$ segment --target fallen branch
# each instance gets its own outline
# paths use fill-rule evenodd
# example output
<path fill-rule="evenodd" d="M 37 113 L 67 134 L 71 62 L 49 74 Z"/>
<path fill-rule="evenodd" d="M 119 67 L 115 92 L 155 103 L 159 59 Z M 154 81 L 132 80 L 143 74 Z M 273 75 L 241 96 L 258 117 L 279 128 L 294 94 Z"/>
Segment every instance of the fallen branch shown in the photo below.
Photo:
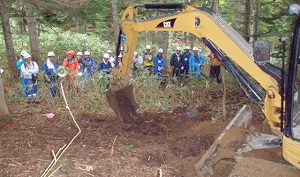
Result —
<path fill-rule="evenodd" d="M 111 152 L 109 158 L 112 156 L 114 148 L 114 145 L 117 138 L 117 135 L 116 135 L 113 142 L 111 149 Z"/>

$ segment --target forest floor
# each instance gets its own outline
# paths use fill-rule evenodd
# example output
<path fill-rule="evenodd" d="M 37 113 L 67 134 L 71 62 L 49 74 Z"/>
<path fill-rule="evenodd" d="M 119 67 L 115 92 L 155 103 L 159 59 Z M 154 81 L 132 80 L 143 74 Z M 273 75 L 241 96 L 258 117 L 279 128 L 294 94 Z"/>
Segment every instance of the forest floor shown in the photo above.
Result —
<path fill-rule="evenodd" d="M 204 106 L 196 107 L 197 115 L 193 117 L 188 116 L 186 107 L 176 108 L 173 112 L 161 113 L 143 113 L 132 131 L 123 131 L 121 121 L 115 117 L 105 117 L 100 114 L 92 115 L 74 115 L 82 131 L 68 148 L 48 175 L 63 177 L 86 177 L 90 176 L 101 177 L 113 176 L 118 177 L 153 177 L 158 176 L 169 177 L 196 177 L 194 166 L 239 110 L 243 106 L 239 103 L 240 97 L 246 97 L 242 91 L 235 93 L 228 93 L 227 118 L 215 118 L 215 110 L 214 103 L 223 101 L 221 91 L 219 95 L 209 95 Z M 41 176 L 53 158 L 53 153 L 57 153 L 65 145 L 79 132 L 71 118 L 62 118 L 62 114 L 69 114 L 63 106 L 55 109 L 53 118 L 47 118 L 42 114 L 47 113 L 48 107 L 45 102 L 40 104 L 10 103 L 9 107 L 14 121 L 0 130 L 0 176 L 15 177 L 29 177 Z M 283 160 L 280 147 L 266 150 L 259 150 L 248 152 L 248 156 L 257 157 L 282 163 L 287 163 Z M 270 132 L 269 127 L 263 123 L 263 115 L 259 112 L 254 112 L 251 131 Z M 227 176 L 234 165 L 230 161 L 217 166 L 216 176 Z M 234 133 L 230 136 L 241 136 Z M 240 140 L 240 144 L 245 143 Z"/>

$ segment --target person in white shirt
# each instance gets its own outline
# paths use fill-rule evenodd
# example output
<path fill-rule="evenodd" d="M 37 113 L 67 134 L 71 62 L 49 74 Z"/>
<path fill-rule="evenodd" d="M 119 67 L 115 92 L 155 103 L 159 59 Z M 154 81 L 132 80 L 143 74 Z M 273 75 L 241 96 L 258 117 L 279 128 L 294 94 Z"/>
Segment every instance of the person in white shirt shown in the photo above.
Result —
<path fill-rule="evenodd" d="M 24 57 L 25 61 L 21 66 L 21 77 L 25 78 L 24 79 L 24 83 L 26 88 L 26 94 L 28 98 L 28 103 L 35 102 L 37 102 L 36 98 L 37 96 L 38 91 L 37 82 L 37 75 L 39 71 L 39 69 L 37 63 L 33 61 L 31 61 L 31 55 L 27 53 Z"/>
<path fill-rule="evenodd" d="M 133 59 L 133 70 L 135 74 L 136 72 L 136 74 L 140 71 L 142 70 L 143 64 L 143 57 L 136 52 L 134 52 Z"/>
<path fill-rule="evenodd" d="M 109 54 L 109 60 L 108 61 L 112 64 L 110 65 L 114 68 L 115 67 L 115 63 L 116 61 L 114 57 L 112 57 L 112 51 L 111 50 L 107 50 L 107 52 L 105 53 Z"/>

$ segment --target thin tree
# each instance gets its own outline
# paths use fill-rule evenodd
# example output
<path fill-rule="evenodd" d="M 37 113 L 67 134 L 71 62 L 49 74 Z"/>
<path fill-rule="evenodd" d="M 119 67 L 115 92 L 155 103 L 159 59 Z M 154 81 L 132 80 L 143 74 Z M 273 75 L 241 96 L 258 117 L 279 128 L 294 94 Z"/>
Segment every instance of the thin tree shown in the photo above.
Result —
<path fill-rule="evenodd" d="M 11 66 L 15 66 L 15 61 L 14 59 L 15 55 L 13 46 L 12 37 L 9 21 L 9 17 L 5 0 L 0 0 L 0 6 L 1 10 L 0 13 L 3 31 L 5 40 L 6 50 L 8 58 L 8 61 Z M 0 128 L 1 128 L 5 125 L 12 120 L 10 116 L 9 111 L 7 105 L 5 101 L 5 96 L 4 94 L 3 83 L 0 75 L 0 119 L 1 117 L 0 124 Z M 16 73 L 16 68 L 14 67 L 10 67 L 11 73 Z"/>
<path fill-rule="evenodd" d="M 253 35 L 252 33 L 253 37 L 253 41 L 256 41 L 258 37 L 257 34 L 258 36 L 258 23 L 259 15 L 258 17 L 259 13 L 259 7 L 260 9 L 259 2 L 258 0 L 255 0 L 254 16 L 253 27 Z"/>
<path fill-rule="evenodd" d="M 219 13 L 219 0 L 215 0 L 212 5 L 212 9 L 217 13 Z"/>
<path fill-rule="evenodd" d="M 38 33 L 36 23 L 36 18 L 34 15 L 34 6 L 30 4 L 26 4 L 25 7 L 26 17 L 28 25 L 29 37 L 30 41 L 30 45 L 32 57 L 35 61 L 39 61 L 41 59 L 40 52 L 40 48 L 38 38 Z"/>
<path fill-rule="evenodd" d="M 245 0 L 245 8 L 244 23 L 244 31 L 243 36 L 244 34 L 244 38 L 248 43 L 250 40 L 250 20 L 251 8 L 251 4 L 250 0 Z"/>
<path fill-rule="evenodd" d="M 118 39 L 119 35 L 119 20 L 118 11 L 118 7 L 117 0 L 113 0 L 111 1 L 112 7 L 113 18 L 114 30 L 114 38 L 115 46 L 117 46 Z"/>
<path fill-rule="evenodd" d="M 1 9 L 0 14 L 2 25 L 3 32 L 4 34 L 6 49 L 7 56 L 8 62 L 10 66 L 15 66 L 15 52 L 13 47 L 13 43 L 11 30 L 9 20 L 8 10 L 6 5 L 5 0 L 0 0 L 0 7 Z M 11 73 L 17 73 L 17 71 L 15 67 L 9 67 Z"/>
<path fill-rule="evenodd" d="M 12 118 L 10 114 L 5 100 L 5 96 L 4 92 L 3 83 L 1 77 L 1 73 L 0 75 L 0 129 L 4 127 L 7 124 L 11 122 L 12 122 Z M 5 0 L 0 0 L 3 1 Z"/>

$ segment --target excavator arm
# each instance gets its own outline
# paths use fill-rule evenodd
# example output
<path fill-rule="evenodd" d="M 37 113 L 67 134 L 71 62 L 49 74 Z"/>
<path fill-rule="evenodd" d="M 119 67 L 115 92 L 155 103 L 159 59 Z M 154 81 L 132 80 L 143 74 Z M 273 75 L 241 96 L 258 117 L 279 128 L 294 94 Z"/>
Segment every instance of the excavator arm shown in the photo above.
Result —
<path fill-rule="evenodd" d="M 238 76 L 238 80 L 254 98 L 261 106 L 262 110 L 269 122 L 271 128 L 279 130 L 281 122 L 280 118 L 281 114 L 281 97 L 279 91 L 279 83 L 270 72 L 266 72 L 263 68 L 264 63 L 258 63 L 254 61 L 252 46 L 248 43 L 224 20 L 216 13 L 210 9 L 187 4 L 175 3 L 169 4 L 144 4 L 133 6 L 129 6 L 124 12 L 120 22 L 121 34 L 121 43 L 124 49 L 123 58 L 123 66 L 117 69 L 113 68 L 114 79 L 111 88 L 107 94 L 107 98 L 111 106 L 119 117 L 126 123 L 132 122 L 136 114 L 135 112 L 138 107 L 133 97 L 132 88 L 129 82 L 133 56 L 138 38 L 138 33 L 146 31 L 174 31 L 187 32 L 194 35 L 203 41 L 220 59 L 223 65 L 228 70 L 232 70 L 233 76 Z M 164 10 L 164 12 L 172 11 L 173 12 L 162 16 L 147 19 L 143 17 L 139 17 L 138 8 L 142 8 L 160 10 Z M 263 90 L 261 90 L 244 74 L 240 75 L 239 68 L 241 68 L 259 84 Z M 236 63 L 239 67 L 234 66 Z"/>

